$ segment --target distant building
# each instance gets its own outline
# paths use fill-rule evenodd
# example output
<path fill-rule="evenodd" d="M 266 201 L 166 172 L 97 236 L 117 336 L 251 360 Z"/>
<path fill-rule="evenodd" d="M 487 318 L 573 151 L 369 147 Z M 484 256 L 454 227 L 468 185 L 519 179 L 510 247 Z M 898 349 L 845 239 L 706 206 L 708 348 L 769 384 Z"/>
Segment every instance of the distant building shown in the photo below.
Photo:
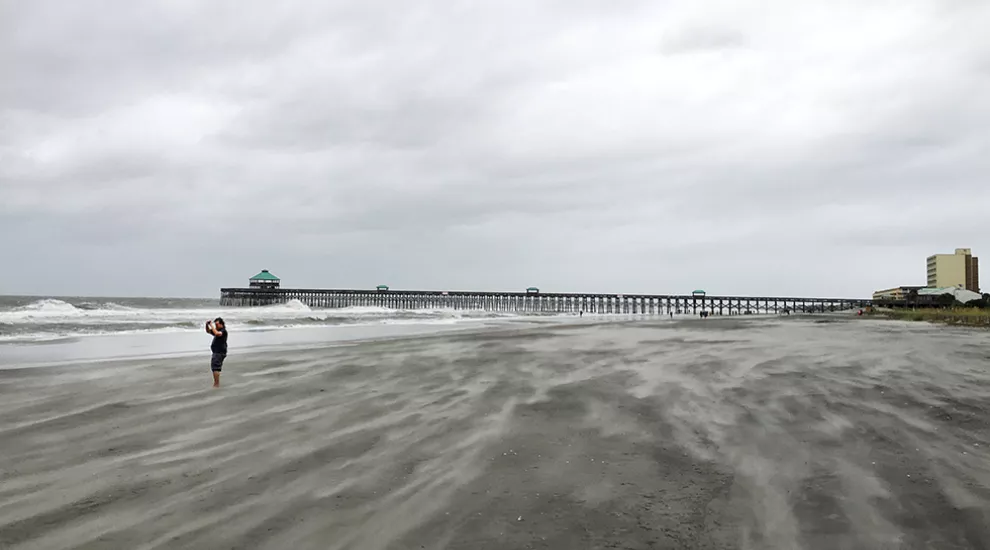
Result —
<path fill-rule="evenodd" d="M 918 301 L 922 304 L 933 304 L 938 303 L 938 299 L 944 295 L 951 295 L 958 302 L 964 304 L 975 300 L 979 300 L 983 297 L 979 293 L 956 287 L 945 287 L 941 288 L 935 287 L 927 287 L 918 291 Z"/>
<path fill-rule="evenodd" d="M 254 288 L 279 288 L 280 284 L 280 279 L 266 270 L 262 270 L 261 272 L 249 279 L 249 287 Z"/>
<path fill-rule="evenodd" d="M 875 291 L 873 294 L 873 300 L 905 301 L 912 296 L 912 290 L 916 293 L 926 287 L 922 286 L 901 286 L 893 288 Z"/>
<path fill-rule="evenodd" d="M 973 256 L 970 248 L 957 248 L 954 254 L 935 254 L 927 258 L 927 287 L 944 288 L 949 287 L 968 290 L 976 293 L 980 293 L 978 265 L 978 258 Z"/>

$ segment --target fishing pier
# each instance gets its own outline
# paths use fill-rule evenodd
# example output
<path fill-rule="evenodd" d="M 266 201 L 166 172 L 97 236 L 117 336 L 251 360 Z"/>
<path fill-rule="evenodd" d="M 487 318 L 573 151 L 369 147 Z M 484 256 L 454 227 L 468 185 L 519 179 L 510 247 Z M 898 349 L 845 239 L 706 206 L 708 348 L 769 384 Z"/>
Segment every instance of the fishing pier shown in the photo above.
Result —
<path fill-rule="evenodd" d="M 275 305 L 295 300 L 315 308 L 377 307 L 395 309 L 431 309 L 480 310 L 496 312 L 542 314 L 569 313 L 667 315 L 675 313 L 697 314 L 703 312 L 721 315 L 834 312 L 867 307 L 873 302 L 869 299 L 735 296 L 711 296 L 700 290 L 684 295 L 576 293 L 543 292 L 534 287 L 518 292 L 407 290 L 394 290 L 385 285 L 369 289 L 289 289 L 280 287 L 280 280 L 264 270 L 250 280 L 247 288 L 221 288 L 220 305 L 230 307 Z"/>

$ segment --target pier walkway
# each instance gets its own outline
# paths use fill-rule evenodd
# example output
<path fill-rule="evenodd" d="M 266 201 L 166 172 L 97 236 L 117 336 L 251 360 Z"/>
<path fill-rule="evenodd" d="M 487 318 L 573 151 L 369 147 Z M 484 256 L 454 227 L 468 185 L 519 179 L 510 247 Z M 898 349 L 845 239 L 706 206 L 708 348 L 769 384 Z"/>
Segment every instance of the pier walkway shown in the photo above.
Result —
<path fill-rule="evenodd" d="M 297 289 L 273 288 L 222 288 L 220 306 L 260 306 L 278 304 L 296 300 L 315 308 L 376 307 L 399 309 L 443 309 L 525 313 L 580 313 L 661 315 L 675 313 L 698 313 L 704 311 L 720 315 L 790 313 L 834 312 L 866 307 L 873 302 L 869 299 L 732 296 L 574 293 L 451 291 L 394 290 L 382 287 L 378 289 Z"/>

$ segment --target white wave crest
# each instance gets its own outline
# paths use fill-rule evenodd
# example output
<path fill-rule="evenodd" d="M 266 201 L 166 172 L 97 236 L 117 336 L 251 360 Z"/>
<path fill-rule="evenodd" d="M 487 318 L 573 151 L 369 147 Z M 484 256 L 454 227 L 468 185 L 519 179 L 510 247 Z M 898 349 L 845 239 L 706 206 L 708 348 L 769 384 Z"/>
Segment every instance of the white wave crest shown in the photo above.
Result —
<path fill-rule="evenodd" d="M 57 299 L 43 299 L 15 309 L 14 312 L 30 315 L 59 314 L 64 315 L 78 313 L 82 311 L 71 304 Z"/>
<path fill-rule="evenodd" d="M 201 331 L 205 322 L 219 316 L 224 318 L 230 330 L 262 330 L 275 327 L 300 326 L 375 324 L 447 324 L 513 316 L 507 313 L 442 309 L 416 309 L 408 310 L 369 306 L 358 306 L 342 308 L 313 308 L 298 300 L 266 306 L 246 307 L 221 307 L 195 306 L 190 308 L 170 307 L 147 308 L 128 306 L 108 301 L 90 301 L 71 303 L 51 297 L 0 312 L 0 340 L 78 336 L 125 333 L 136 331 Z"/>
<path fill-rule="evenodd" d="M 256 309 L 266 312 L 291 311 L 289 312 L 304 311 L 308 312 L 313 310 L 309 306 L 297 299 L 293 299 L 283 304 L 277 304 L 266 306 L 261 306 L 257 308 L 251 308 Z"/>

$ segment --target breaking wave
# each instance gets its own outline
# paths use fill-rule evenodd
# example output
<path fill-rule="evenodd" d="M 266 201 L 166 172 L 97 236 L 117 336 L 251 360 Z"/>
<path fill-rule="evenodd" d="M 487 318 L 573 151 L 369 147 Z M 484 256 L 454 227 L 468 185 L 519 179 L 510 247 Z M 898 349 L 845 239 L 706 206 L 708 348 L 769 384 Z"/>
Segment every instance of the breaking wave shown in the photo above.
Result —
<path fill-rule="evenodd" d="M 167 300 L 141 299 L 114 301 L 109 300 L 40 298 L 26 303 L 0 305 L 0 342 L 16 342 L 49 340 L 78 336 L 121 333 L 195 331 L 201 330 L 207 320 L 222 316 L 232 330 L 253 330 L 361 324 L 404 324 L 409 323 L 448 324 L 514 316 L 492 312 L 441 310 L 398 310 L 379 307 L 353 307 L 328 309 L 312 308 L 298 300 L 276 305 L 253 307 L 218 307 L 206 300 L 193 301 L 187 300 L 177 304 Z"/>

